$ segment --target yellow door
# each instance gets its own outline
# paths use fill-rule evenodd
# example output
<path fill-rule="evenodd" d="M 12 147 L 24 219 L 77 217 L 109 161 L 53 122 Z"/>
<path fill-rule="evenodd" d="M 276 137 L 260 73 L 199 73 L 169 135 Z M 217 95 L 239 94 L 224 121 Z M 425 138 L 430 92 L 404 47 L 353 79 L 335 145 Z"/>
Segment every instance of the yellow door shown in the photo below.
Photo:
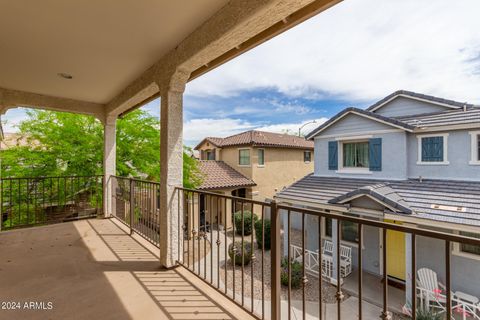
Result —
<path fill-rule="evenodd" d="M 405 271 L 406 267 L 405 254 L 405 233 L 391 230 L 387 230 L 387 275 L 405 281 Z M 387 222 L 400 224 L 402 223 L 392 220 L 384 220 Z"/>

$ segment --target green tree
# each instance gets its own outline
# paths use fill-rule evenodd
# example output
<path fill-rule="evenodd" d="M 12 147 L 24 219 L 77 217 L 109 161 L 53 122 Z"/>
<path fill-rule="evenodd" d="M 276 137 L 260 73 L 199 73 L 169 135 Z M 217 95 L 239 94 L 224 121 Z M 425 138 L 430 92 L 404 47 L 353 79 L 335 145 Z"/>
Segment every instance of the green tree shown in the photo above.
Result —
<path fill-rule="evenodd" d="M 27 117 L 19 126 L 19 136 L 26 142 L 2 151 L 2 177 L 28 177 L 78 175 L 102 175 L 103 157 L 103 125 L 93 117 L 50 111 L 28 110 Z M 160 139 L 159 120 L 153 116 L 142 110 L 135 110 L 117 121 L 117 174 L 121 176 L 140 177 L 148 180 L 159 181 L 160 175 Z M 198 170 L 197 161 L 190 156 L 191 151 L 186 147 L 183 155 L 184 163 L 184 187 L 197 187 L 201 182 L 201 176 Z"/>

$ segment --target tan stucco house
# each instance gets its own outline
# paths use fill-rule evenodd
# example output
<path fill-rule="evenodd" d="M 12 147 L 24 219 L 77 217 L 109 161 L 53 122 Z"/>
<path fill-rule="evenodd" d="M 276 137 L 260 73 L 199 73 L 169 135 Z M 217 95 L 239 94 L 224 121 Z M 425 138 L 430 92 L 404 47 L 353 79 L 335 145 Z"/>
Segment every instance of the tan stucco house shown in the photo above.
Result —
<path fill-rule="evenodd" d="M 261 201 L 271 200 L 275 194 L 299 179 L 313 172 L 313 142 L 297 136 L 252 130 L 224 138 L 208 137 L 202 140 L 195 148 L 200 154 L 200 169 L 204 177 L 203 182 L 199 189 Z M 237 209 L 227 208 L 228 216 Z M 229 226 L 231 219 L 227 218 L 226 225 Z"/>

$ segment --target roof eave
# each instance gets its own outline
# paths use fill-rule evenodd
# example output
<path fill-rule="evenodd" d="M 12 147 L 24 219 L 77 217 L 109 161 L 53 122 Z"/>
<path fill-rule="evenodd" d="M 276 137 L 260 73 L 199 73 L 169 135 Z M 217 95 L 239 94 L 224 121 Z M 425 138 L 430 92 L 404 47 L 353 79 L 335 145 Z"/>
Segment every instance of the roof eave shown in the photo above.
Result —
<path fill-rule="evenodd" d="M 313 140 L 314 137 L 349 114 L 353 114 L 379 122 L 408 132 L 413 132 L 415 127 L 406 124 L 402 125 L 393 123 L 393 121 L 387 121 L 388 118 L 384 119 L 378 119 L 378 115 L 374 116 L 369 116 L 363 112 L 370 112 L 368 111 L 357 109 L 353 109 L 349 108 L 341 112 L 332 118 L 333 119 L 330 123 L 328 121 L 318 128 L 314 130 L 309 134 L 306 137 L 307 140 Z"/>
<path fill-rule="evenodd" d="M 329 200 L 328 202 L 332 204 L 345 204 L 352 200 L 363 196 L 367 196 L 379 202 L 384 204 L 386 207 L 401 211 L 403 213 L 408 214 L 412 214 L 413 210 L 397 202 L 385 197 L 373 190 L 358 189 L 353 191 Z"/>

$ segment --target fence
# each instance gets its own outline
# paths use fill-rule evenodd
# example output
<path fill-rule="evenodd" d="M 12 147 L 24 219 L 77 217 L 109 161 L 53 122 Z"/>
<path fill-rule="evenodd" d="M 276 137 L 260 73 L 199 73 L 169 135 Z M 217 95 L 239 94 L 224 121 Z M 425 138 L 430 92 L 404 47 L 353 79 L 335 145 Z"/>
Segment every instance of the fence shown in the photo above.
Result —
<path fill-rule="evenodd" d="M 318 269 L 323 263 L 321 253 L 311 258 L 306 247 L 306 221 L 309 216 L 308 228 L 312 227 L 312 221 L 316 221 L 318 248 L 322 248 L 322 231 L 327 218 L 332 222 L 334 249 L 333 261 L 336 279 L 342 279 L 342 259 L 335 258 L 341 253 L 342 224 L 348 224 L 349 231 L 355 226 L 358 236 L 358 243 L 362 244 L 363 230 L 365 226 L 376 228 L 380 231 L 383 245 L 381 250 L 382 266 L 380 301 L 381 307 L 376 318 L 391 319 L 393 314 L 389 307 L 389 279 L 387 275 L 387 265 L 392 262 L 387 259 L 387 230 L 402 232 L 411 237 L 411 246 L 409 253 L 411 272 L 416 276 L 416 240 L 420 236 L 444 242 L 444 263 L 437 267 L 445 269 L 445 294 L 444 309 L 437 312 L 446 319 L 453 319 L 454 311 L 480 312 L 477 305 L 469 304 L 459 304 L 451 289 L 451 261 L 452 243 L 458 243 L 480 246 L 480 239 L 397 224 L 334 212 L 329 208 L 313 210 L 274 203 L 261 202 L 203 191 L 181 188 L 177 188 L 179 203 L 179 233 L 184 235 L 178 243 L 178 263 L 186 268 L 257 318 L 283 319 L 300 318 L 341 319 L 347 316 L 341 312 L 344 295 L 343 281 L 334 281 L 336 315 L 325 316 L 325 303 L 317 303 L 323 300 L 323 286 L 330 285 L 317 276 L 318 287 L 316 311 L 312 311 L 312 303 L 307 307 L 306 291 L 309 284 L 307 274 Z M 356 258 L 358 303 L 356 313 L 359 319 L 371 317 L 364 315 L 363 251 L 359 249 Z M 417 318 L 416 311 L 423 309 L 422 303 L 417 303 L 423 292 L 416 282 L 416 277 L 412 276 L 409 292 L 412 298 L 405 311 L 412 320 Z M 300 217 L 300 238 L 295 246 L 291 243 L 293 235 L 291 228 L 293 215 Z M 292 288 L 298 285 L 301 292 L 300 303 L 292 298 Z M 254 212 L 258 218 L 251 218 L 250 212 Z M 287 233 L 286 243 L 281 242 Z M 353 312 L 351 308 L 342 312 Z M 293 249 L 282 250 L 286 246 Z M 298 311 L 294 316 L 294 306 Z"/>
<path fill-rule="evenodd" d="M 159 208 L 160 204 L 159 193 L 159 183 L 154 182 L 115 176 L 112 176 L 109 182 L 112 191 L 114 216 L 129 227 L 132 233 L 134 231 L 158 247 L 159 245 Z"/>
<path fill-rule="evenodd" d="M 63 176 L 65 177 L 4 178 L 0 180 L 0 215 L 1 219 L 0 230 L 68 221 L 78 219 L 95 217 L 103 212 L 102 204 L 103 176 Z"/>

